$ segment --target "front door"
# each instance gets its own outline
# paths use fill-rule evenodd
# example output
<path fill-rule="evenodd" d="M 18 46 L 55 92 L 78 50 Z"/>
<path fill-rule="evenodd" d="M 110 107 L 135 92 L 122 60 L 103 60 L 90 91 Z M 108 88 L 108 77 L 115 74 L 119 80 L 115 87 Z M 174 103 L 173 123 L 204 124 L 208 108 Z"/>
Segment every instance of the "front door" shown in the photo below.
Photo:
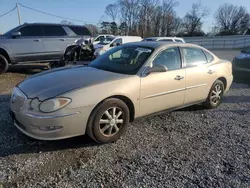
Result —
<path fill-rule="evenodd" d="M 211 63 L 213 60 L 211 56 L 211 54 L 209 58 L 209 52 L 206 57 L 205 51 L 199 48 L 191 47 L 183 47 L 182 50 L 184 58 L 184 62 L 186 69 L 186 83 L 185 104 L 190 104 L 195 103 L 200 101 L 204 101 L 207 97 L 211 87 L 216 79 L 217 78 L 215 66 Z"/>
<path fill-rule="evenodd" d="M 152 67 L 156 64 L 162 64 L 169 68 L 167 72 L 152 73 L 148 75 L 141 78 L 141 87 L 140 108 L 140 116 L 144 116 L 152 113 L 157 112 L 176 107 L 183 105 L 184 101 L 185 89 L 185 69 L 182 68 L 182 63 L 179 49 L 177 46 L 172 48 L 168 48 L 163 50 L 156 56 L 152 62 Z"/>
<path fill-rule="evenodd" d="M 21 32 L 21 36 L 19 37 L 14 38 L 10 39 L 10 45 L 13 56 L 17 62 L 29 61 L 33 61 L 40 60 L 40 56 L 42 56 L 44 52 L 43 39 L 44 34 L 41 26 L 39 25 L 26 25 L 17 31 Z"/>

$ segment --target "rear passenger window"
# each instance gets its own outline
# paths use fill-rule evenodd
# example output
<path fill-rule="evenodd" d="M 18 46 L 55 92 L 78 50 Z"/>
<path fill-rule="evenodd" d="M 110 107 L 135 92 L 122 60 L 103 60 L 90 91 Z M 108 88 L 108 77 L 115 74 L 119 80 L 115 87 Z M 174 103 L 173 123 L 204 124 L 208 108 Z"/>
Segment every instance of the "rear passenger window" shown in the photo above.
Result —
<path fill-rule="evenodd" d="M 43 31 L 42 26 L 38 25 L 27 25 L 29 26 L 25 26 L 19 30 L 21 32 L 21 36 L 44 36 L 44 35 Z"/>
<path fill-rule="evenodd" d="M 203 52 L 205 53 L 207 60 L 208 63 L 212 62 L 214 58 L 213 57 L 211 54 L 204 50 Z"/>
<path fill-rule="evenodd" d="M 164 50 L 158 54 L 154 60 L 153 61 L 153 65 L 157 64 L 161 64 L 165 66 L 170 70 L 180 69 L 181 67 L 181 62 L 180 53 L 178 48 L 170 48 L 165 50 Z"/>
<path fill-rule="evenodd" d="M 162 39 L 158 41 L 172 42 L 174 41 L 171 39 Z"/>
<path fill-rule="evenodd" d="M 49 25 L 45 26 L 47 25 L 43 26 L 44 30 L 45 36 L 63 36 L 67 35 L 67 34 L 63 28 L 61 27 L 63 26 Z"/>
<path fill-rule="evenodd" d="M 178 39 L 174 39 L 176 43 L 183 43 L 183 41 Z"/>
<path fill-rule="evenodd" d="M 184 47 L 185 48 L 181 48 L 183 49 L 183 53 L 185 60 L 186 67 L 190 67 L 199 65 L 207 63 L 207 59 L 205 55 L 202 50 L 198 48 L 194 48 Z"/>
<path fill-rule="evenodd" d="M 91 36 L 91 34 L 89 30 L 85 27 L 79 26 L 68 26 L 76 35 L 87 36 Z"/>

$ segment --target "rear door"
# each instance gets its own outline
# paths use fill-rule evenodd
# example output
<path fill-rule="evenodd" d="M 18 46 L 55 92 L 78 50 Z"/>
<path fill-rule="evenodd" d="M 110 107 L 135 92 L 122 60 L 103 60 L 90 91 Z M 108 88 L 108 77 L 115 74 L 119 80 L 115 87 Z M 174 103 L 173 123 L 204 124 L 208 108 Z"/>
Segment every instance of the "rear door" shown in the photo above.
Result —
<path fill-rule="evenodd" d="M 43 25 L 44 35 L 45 33 L 44 43 L 44 47 L 46 55 L 46 59 L 51 60 L 58 60 L 62 58 L 68 43 L 69 43 L 67 34 L 63 27 L 59 25 Z"/>
<path fill-rule="evenodd" d="M 13 38 L 9 39 L 9 41 L 10 47 L 14 58 L 16 62 L 34 61 L 41 60 L 44 54 L 44 46 L 43 42 L 44 33 L 41 25 L 23 25 L 25 26 L 16 31 L 21 32 L 21 36 L 16 38 Z"/>
<path fill-rule="evenodd" d="M 213 63 L 212 65 L 213 59 L 213 58 L 208 52 L 207 56 L 204 51 L 201 49 L 196 47 L 181 47 L 184 60 L 184 64 L 186 68 L 186 88 L 185 99 L 184 103 L 186 104 L 190 104 L 205 100 L 207 97 L 211 87 L 214 82 L 217 78 L 216 67 Z"/>

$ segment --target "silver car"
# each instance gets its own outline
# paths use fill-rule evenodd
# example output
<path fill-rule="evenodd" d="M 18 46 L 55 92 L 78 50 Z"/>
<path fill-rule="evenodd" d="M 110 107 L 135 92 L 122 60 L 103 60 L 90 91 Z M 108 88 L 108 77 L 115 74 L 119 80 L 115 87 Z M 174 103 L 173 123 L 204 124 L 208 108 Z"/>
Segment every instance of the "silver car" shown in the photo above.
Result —
<path fill-rule="evenodd" d="M 96 141 L 100 143 L 112 142 L 118 139 L 122 134 L 130 122 L 137 118 L 159 112 L 176 109 L 195 104 L 201 103 L 208 108 L 215 108 L 220 104 L 223 94 L 228 91 L 233 80 L 231 63 L 225 60 L 220 59 L 207 50 L 199 46 L 190 44 L 186 44 L 151 42 L 139 42 L 126 44 L 112 49 L 95 60 L 88 66 L 80 66 L 56 69 L 38 74 L 31 77 L 22 82 L 13 90 L 11 100 L 11 113 L 16 127 L 25 134 L 36 139 L 49 140 L 62 139 L 87 134 Z"/>
<path fill-rule="evenodd" d="M 72 25 L 59 24 L 45 23 L 26 23 L 22 25 L 15 28 L 0 36 L 0 74 L 6 72 L 9 64 L 25 63 L 30 62 L 47 62 L 58 61 L 63 59 L 64 53 L 68 47 L 75 44 L 76 41 L 82 38 L 89 40 L 91 35 L 90 31 L 86 27 L 82 26 Z"/>

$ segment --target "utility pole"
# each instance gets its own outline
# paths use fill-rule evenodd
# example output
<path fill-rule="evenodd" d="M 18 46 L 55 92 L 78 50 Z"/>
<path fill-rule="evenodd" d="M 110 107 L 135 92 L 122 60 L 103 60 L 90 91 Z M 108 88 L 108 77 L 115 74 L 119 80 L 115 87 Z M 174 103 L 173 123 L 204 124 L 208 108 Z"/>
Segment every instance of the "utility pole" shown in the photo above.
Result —
<path fill-rule="evenodd" d="M 21 25 L 21 20 L 19 8 L 19 4 L 17 3 L 16 2 L 17 11 L 18 15 L 19 25 Z"/>

